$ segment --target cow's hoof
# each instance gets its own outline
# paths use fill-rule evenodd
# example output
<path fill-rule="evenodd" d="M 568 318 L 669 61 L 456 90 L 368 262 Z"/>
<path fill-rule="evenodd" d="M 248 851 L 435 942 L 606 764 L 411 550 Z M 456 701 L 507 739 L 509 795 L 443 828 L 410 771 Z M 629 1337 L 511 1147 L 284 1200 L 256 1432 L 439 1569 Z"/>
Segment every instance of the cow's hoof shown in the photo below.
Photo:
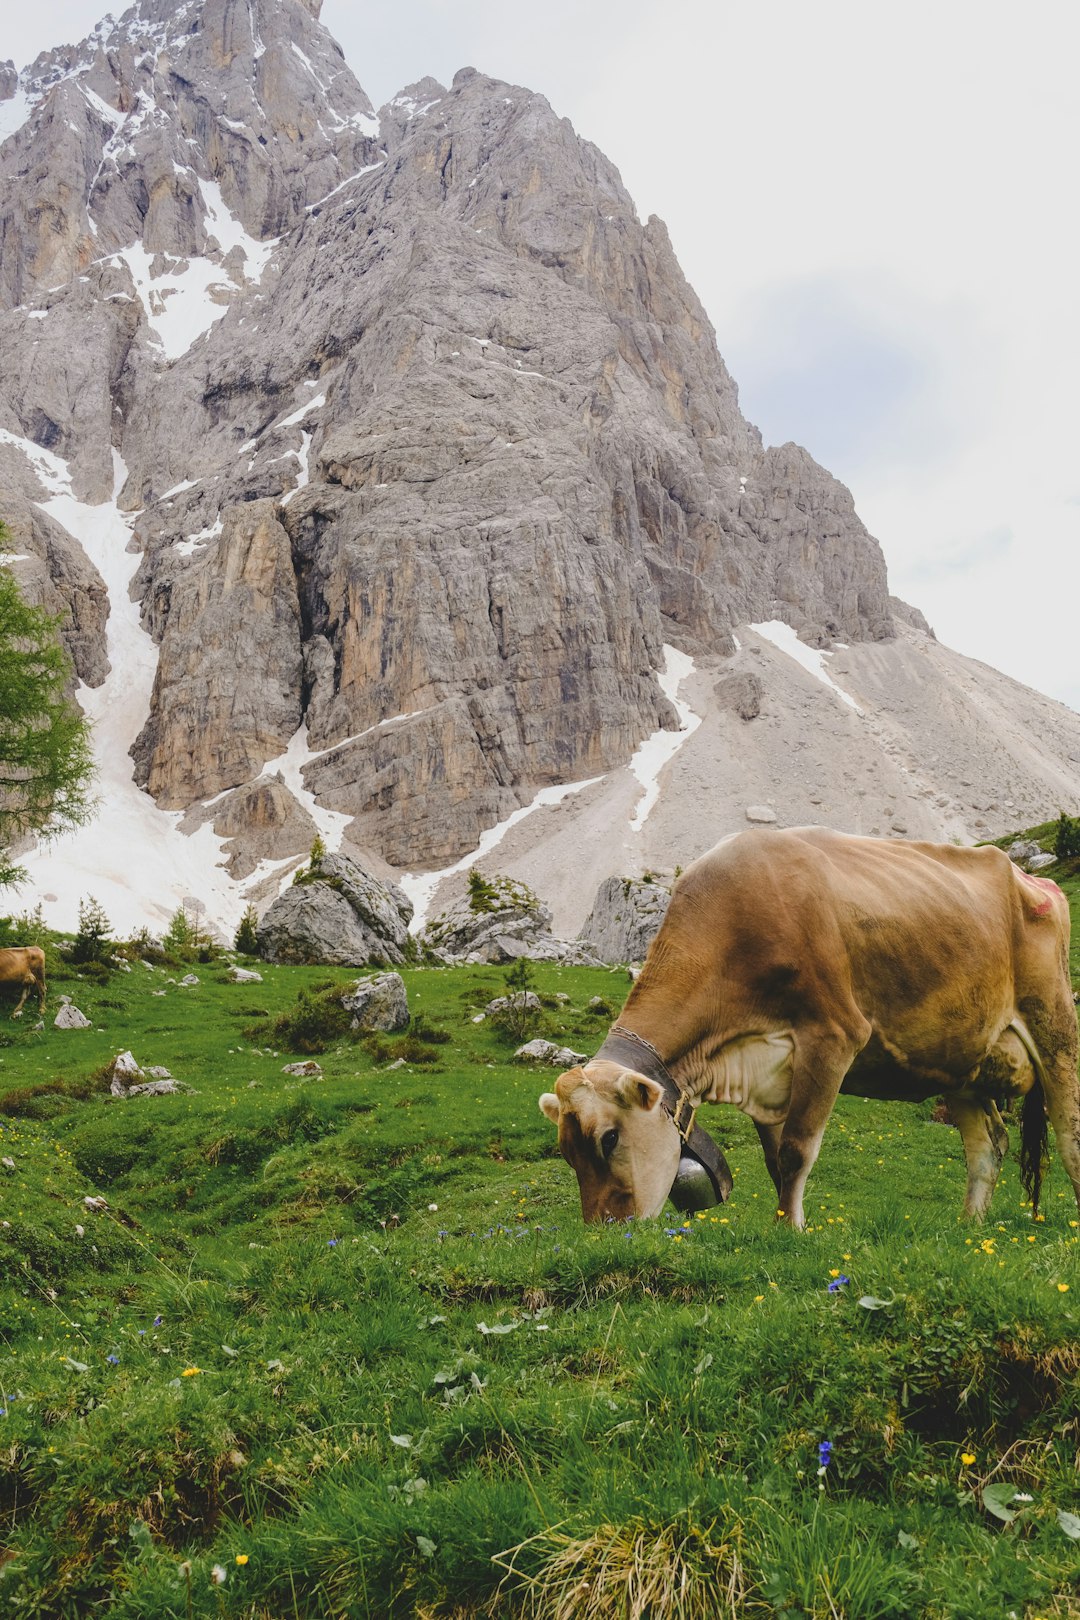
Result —
<path fill-rule="evenodd" d="M 20 1019 L 23 1015 L 21 1010 L 16 1010 L 12 1015 L 12 1019 Z"/>

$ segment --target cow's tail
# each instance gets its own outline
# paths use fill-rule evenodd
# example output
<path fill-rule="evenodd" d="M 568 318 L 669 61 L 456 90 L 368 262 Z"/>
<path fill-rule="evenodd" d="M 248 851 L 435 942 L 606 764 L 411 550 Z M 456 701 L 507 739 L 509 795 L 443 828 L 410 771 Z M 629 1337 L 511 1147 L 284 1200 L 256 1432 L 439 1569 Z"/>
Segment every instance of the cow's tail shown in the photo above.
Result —
<path fill-rule="evenodd" d="M 1020 1019 L 1015 1019 L 1010 1026 L 1019 1037 L 1031 1061 L 1034 1074 L 1034 1083 L 1024 1097 L 1021 1113 L 1019 1165 L 1022 1186 L 1031 1203 L 1033 1215 L 1038 1213 L 1043 1173 L 1048 1160 L 1048 1124 L 1045 1104 L 1043 1064 L 1030 1033 Z"/>

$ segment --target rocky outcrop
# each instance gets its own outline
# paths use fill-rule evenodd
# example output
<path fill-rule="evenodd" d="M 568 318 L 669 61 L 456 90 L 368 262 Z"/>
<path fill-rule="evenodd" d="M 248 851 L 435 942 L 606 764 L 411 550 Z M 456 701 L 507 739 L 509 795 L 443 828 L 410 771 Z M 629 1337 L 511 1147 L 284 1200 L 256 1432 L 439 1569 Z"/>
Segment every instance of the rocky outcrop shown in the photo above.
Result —
<path fill-rule="evenodd" d="M 722 677 L 716 684 L 715 695 L 719 708 L 737 714 L 744 722 L 755 719 L 760 715 L 764 693 L 764 686 L 760 677 L 752 672 L 741 672 Z"/>
<path fill-rule="evenodd" d="M 410 952 L 408 926 L 413 906 L 397 888 L 381 883 L 344 856 L 326 856 L 317 869 L 289 888 L 270 906 L 258 925 L 259 954 L 267 960 L 288 963 L 323 963 L 332 965 L 401 964 Z"/>
<path fill-rule="evenodd" d="M 302 662 L 299 612 L 288 537 L 271 502 L 262 501 L 227 509 L 219 548 L 170 584 L 151 714 L 133 749 L 137 778 L 166 808 L 180 808 L 256 777 L 267 760 L 283 753 L 300 722 Z"/>
<path fill-rule="evenodd" d="M 552 913 L 523 885 L 514 884 L 505 879 L 495 879 L 495 897 L 480 907 L 467 895 L 428 924 L 419 937 L 422 947 L 443 960 L 505 964 L 524 957 L 531 960 L 597 965 L 597 957 L 582 943 L 558 940 L 551 935 Z"/>
<path fill-rule="evenodd" d="M 592 909 L 577 938 L 600 960 L 610 964 L 642 962 L 670 904 L 670 890 L 662 884 L 644 879 L 610 877 L 600 885 Z"/>
<path fill-rule="evenodd" d="M 185 832 L 210 821 L 215 835 L 228 841 L 222 846 L 228 853 L 226 869 L 234 879 L 242 879 L 250 875 L 263 860 L 279 860 L 308 854 L 318 832 L 313 816 L 299 803 L 278 772 L 237 788 L 207 807 L 193 806 L 183 820 Z"/>

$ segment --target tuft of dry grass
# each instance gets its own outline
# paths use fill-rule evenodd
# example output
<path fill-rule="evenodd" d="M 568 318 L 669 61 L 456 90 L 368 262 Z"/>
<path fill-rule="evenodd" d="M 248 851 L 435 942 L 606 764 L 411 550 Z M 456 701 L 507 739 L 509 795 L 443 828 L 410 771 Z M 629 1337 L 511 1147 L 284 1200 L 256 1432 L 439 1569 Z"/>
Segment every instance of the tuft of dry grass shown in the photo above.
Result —
<path fill-rule="evenodd" d="M 740 1552 L 741 1525 L 735 1520 L 720 1530 L 715 1521 L 702 1528 L 685 1519 L 661 1526 L 634 1519 L 624 1526 L 602 1525 L 589 1535 L 572 1536 L 554 1527 L 496 1556 L 494 1562 L 507 1571 L 499 1590 L 513 1596 L 523 1620 L 659 1620 L 736 1620 L 756 1611 Z M 536 1571 L 529 1574 L 521 1566 L 526 1560 Z"/>

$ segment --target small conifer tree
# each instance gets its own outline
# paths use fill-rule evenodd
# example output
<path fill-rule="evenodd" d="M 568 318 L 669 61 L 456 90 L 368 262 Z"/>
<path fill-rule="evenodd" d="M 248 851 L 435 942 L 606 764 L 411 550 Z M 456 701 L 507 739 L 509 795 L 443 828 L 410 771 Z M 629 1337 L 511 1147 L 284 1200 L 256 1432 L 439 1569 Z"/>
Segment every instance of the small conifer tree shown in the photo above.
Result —
<path fill-rule="evenodd" d="M 234 944 L 235 948 L 239 953 L 250 956 L 258 955 L 257 914 L 254 906 L 249 904 L 242 917 L 235 936 Z"/>
<path fill-rule="evenodd" d="M 72 959 L 78 963 L 100 962 L 105 960 L 112 947 L 111 926 L 103 907 L 91 896 L 86 896 L 79 904 L 79 923 L 72 950 Z"/>

